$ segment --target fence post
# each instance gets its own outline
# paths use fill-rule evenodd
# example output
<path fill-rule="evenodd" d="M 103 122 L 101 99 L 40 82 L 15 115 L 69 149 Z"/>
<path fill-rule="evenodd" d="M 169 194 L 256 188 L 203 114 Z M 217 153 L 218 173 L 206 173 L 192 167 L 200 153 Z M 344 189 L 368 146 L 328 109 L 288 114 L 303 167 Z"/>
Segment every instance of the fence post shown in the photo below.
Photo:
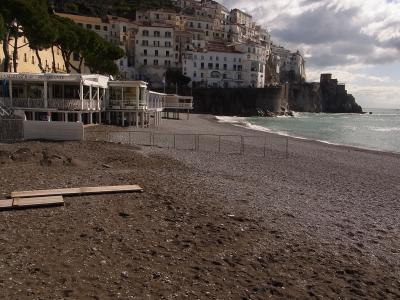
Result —
<path fill-rule="evenodd" d="M 149 137 L 149 143 L 150 147 L 153 147 L 152 137 L 152 133 L 150 130 Z"/>
<path fill-rule="evenodd" d="M 241 136 L 241 151 L 240 151 L 243 156 L 245 151 L 244 142 L 244 138 L 245 137 Z"/>
<path fill-rule="evenodd" d="M 286 158 L 287 160 L 289 156 L 288 149 L 289 143 L 289 139 L 287 136 L 286 141 Z"/>
<path fill-rule="evenodd" d="M 110 132 L 108 131 L 106 131 L 106 138 L 107 142 L 110 142 Z"/>
<path fill-rule="evenodd" d="M 221 150 L 221 136 L 220 135 L 218 136 L 219 138 L 218 151 L 220 154 Z"/>
<path fill-rule="evenodd" d="M 128 144 L 131 145 L 131 131 L 129 131 L 129 137 Z"/>
<path fill-rule="evenodd" d="M 264 146 L 264 157 L 266 157 L 266 149 L 267 139 L 267 135 L 265 135 Z"/>
<path fill-rule="evenodd" d="M 173 149 L 176 149 L 176 134 L 174 134 L 173 137 Z"/>

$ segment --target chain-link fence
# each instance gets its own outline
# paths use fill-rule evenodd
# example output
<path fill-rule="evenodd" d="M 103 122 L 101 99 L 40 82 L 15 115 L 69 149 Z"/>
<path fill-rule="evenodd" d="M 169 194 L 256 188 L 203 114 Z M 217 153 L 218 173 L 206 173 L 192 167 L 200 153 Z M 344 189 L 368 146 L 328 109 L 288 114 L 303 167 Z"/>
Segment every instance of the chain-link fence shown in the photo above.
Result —
<path fill-rule="evenodd" d="M 5 141 L 9 142 L 12 141 L 18 141 L 23 140 L 24 136 L 24 132 L 23 121 L 22 119 L 1 119 L 0 117 L 0 141 Z"/>
<path fill-rule="evenodd" d="M 211 152 L 228 154 L 249 155 L 264 157 L 275 155 L 288 158 L 289 154 L 289 138 L 282 136 L 277 136 L 268 134 L 251 136 L 237 135 L 198 134 L 167 133 L 150 131 L 131 131 L 123 130 L 107 131 L 85 130 L 85 139 L 92 141 L 105 141 L 115 143 L 127 144 L 180 150 L 186 150 L 202 152 Z"/>

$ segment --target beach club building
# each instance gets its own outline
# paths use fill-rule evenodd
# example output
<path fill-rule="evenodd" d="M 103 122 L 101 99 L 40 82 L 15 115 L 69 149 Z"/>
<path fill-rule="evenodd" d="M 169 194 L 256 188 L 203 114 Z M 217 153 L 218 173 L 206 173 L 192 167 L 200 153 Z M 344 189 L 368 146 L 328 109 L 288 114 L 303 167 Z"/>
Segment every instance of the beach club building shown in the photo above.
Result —
<path fill-rule="evenodd" d="M 99 124 L 103 123 L 127 126 L 148 127 L 153 119 L 152 126 L 158 126 L 161 122 L 161 113 L 165 109 L 167 95 L 149 91 L 146 82 L 140 81 L 115 81 L 105 76 L 94 74 L 90 75 L 74 74 L 32 73 L 0 73 L 0 107 L 11 111 L 27 120 L 38 121 L 80 122 L 84 124 Z M 193 98 L 185 96 L 185 101 L 190 102 L 185 105 L 180 104 L 178 100 L 170 102 L 169 108 L 182 109 L 183 105 L 187 111 L 191 109 Z"/>

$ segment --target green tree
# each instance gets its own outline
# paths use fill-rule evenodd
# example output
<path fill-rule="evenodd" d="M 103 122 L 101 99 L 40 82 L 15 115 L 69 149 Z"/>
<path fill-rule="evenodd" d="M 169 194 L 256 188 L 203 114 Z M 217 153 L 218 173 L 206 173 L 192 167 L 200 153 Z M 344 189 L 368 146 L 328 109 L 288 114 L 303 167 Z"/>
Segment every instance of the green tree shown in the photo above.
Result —
<path fill-rule="evenodd" d="M 176 68 L 172 68 L 168 69 L 165 75 L 166 82 L 168 85 L 187 86 L 191 80 L 190 78 L 184 75 L 183 75 L 181 70 Z"/>
<path fill-rule="evenodd" d="M 9 43 L 12 38 L 14 39 L 13 48 L 13 64 L 14 72 L 17 72 L 17 65 L 18 49 L 27 45 L 27 43 L 23 45 L 18 45 L 18 40 L 23 34 L 29 41 L 29 45 L 38 55 L 38 51 L 46 47 L 50 47 L 55 38 L 55 32 L 52 30 L 50 16 L 48 12 L 47 0 L 1 0 L 0 5 L 0 13 L 4 19 L 5 27 L 5 33 L 2 37 L 4 57 L 4 71 L 8 71 L 10 62 L 9 49 Z"/>
<path fill-rule="evenodd" d="M 1 37 L 2 37 L 2 45 L 4 57 L 3 64 L 3 71 L 8 73 L 11 58 L 10 57 L 9 45 L 11 34 L 11 26 L 15 18 L 13 16 L 13 10 L 15 9 L 13 1 L 7 0 L 3 0 L 1 1 L 0 2 L 0 14 L 2 18 L 3 22 L 3 33 Z"/>
<path fill-rule="evenodd" d="M 2 16 L 1 14 L 0 17 L 0 40 L 2 40 L 6 30 L 3 17 Z"/>
<path fill-rule="evenodd" d="M 23 16 L 22 30 L 24 34 L 24 36 L 28 39 L 30 48 L 35 51 L 36 56 L 38 60 L 38 65 L 42 72 L 46 71 L 42 64 L 42 61 L 39 54 L 39 51 L 51 48 L 55 42 L 58 36 L 58 32 L 57 28 L 53 26 L 53 21 L 51 16 L 48 11 L 48 7 L 47 0 L 30 0 L 30 6 L 26 5 L 26 10 Z M 53 59 L 53 70 L 54 68 L 54 57 Z"/>
<path fill-rule="evenodd" d="M 71 65 L 70 61 L 72 56 L 74 52 L 79 52 L 80 45 L 79 44 L 80 40 L 79 36 L 79 32 L 77 29 L 77 25 L 72 20 L 65 18 L 57 16 L 53 16 L 53 25 L 56 29 L 58 34 L 56 39 L 54 45 L 60 49 L 66 69 L 67 73 L 71 73 Z"/>
<path fill-rule="evenodd" d="M 116 75 L 118 72 L 118 67 L 115 63 L 115 61 L 123 57 L 125 54 L 124 50 L 117 46 L 105 40 L 101 36 L 90 30 L 87 34 L 86 44 L 81 54 L 85 61 L 86 66 L 89 68 L 92 73 L 98 73 L 112 75 Z"/>
<path fill-rule="evenodd" d="M 89 68 L 92 73 L 115 74 L 119 71 L 114 61 L 121 58 L 125 55 L 124 51 L 120 48 L 110 43 L 93 31 L 81 27 L 68 19 L 57 16 L 54 16 L 54 26 L 57 27 L 58 33 L 58 37 L 55 44 L 61 51 L 67 72 L 70 73 L 72 68 L 78 73 L 82 73 L 83 62 Z M 74 64 L 70 59 L 74 57 L 79 59 Z"/>

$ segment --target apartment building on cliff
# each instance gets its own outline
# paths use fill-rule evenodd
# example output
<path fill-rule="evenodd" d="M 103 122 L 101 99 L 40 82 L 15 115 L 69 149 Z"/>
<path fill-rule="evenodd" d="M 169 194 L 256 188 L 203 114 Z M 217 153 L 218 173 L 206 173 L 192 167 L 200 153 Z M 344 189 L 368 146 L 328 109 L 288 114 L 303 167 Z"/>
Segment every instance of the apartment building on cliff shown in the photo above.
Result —
<path fill-rule="evenodd" d="M 251 54 L 239 49 L 234 46 L 227 46 L 222 42 L 209 42 L 206 49 L 198 49 L 191 51 L 187 51 L 184 56 L 183 63 L 183 74 L 191 78 L 191 87 L 223 87 L 227 88 L 246 87 L 260 88 L 265 86 L 265 63 L 260 60 L 253 60 Z"/>
<path fill-rule="evenodd" d="M 292 52 L 282 46 L 278 46 L 273 44 L 272 43 L 271 48 L 272 55 L 275 56 L 278 63 L 278 71 L 280 76 L 280 80 L 283 82 L 292 81 L 296 82 L 305 81 L 306 79 L 305 65 L 305 61 L 303 57 L 299 51 L 295 52 Z"/>
<path fill-rule="evenodd" d="M 170 68 L 177 67 L 180 59 L 175 54 L 175 32 L 174 27 L 166 25 L 139 25 L 137 33 L 135 37 L 135 66 L 139 75 L 144 80 L 151 82 L 153 86 L 162 86 L 166 70 Z"/>

